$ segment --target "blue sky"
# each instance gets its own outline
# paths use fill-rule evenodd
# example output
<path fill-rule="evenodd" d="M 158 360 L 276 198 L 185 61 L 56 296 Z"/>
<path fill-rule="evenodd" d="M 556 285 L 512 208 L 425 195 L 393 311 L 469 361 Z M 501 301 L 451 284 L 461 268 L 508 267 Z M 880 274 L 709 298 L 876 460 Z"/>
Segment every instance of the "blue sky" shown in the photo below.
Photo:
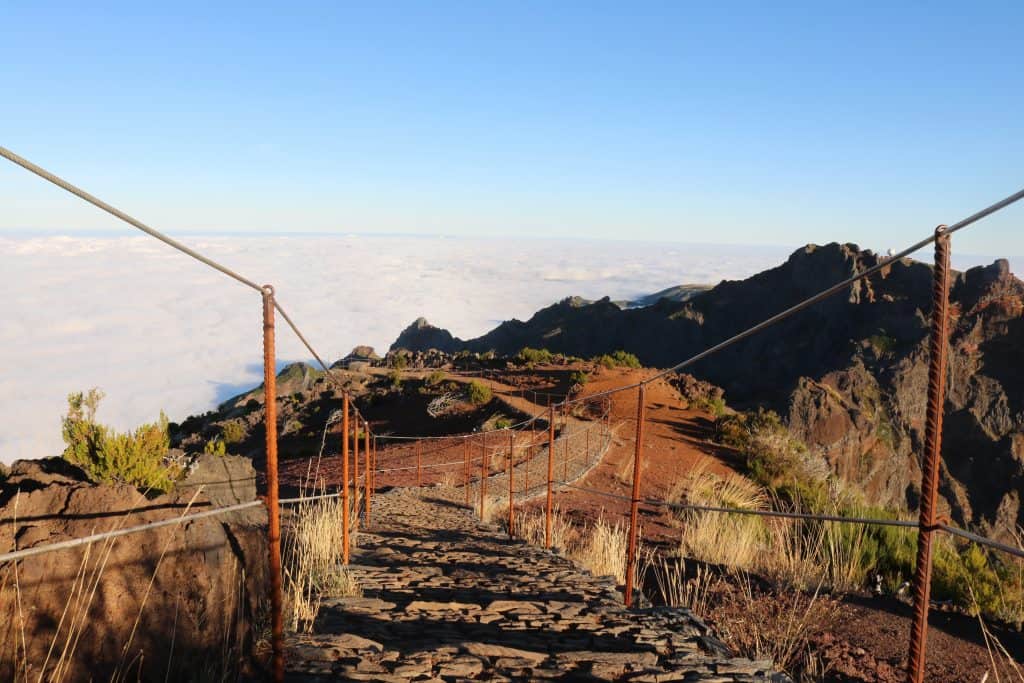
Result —
<path fill-rule="evenodd" d="M 0 3 L 0 142 L 170 233 L 230 231 L 408 233 L 490 236 L 515 235 L 786 245 L 848 239 L 875 248 L 901 246 L 1024 186 L 1024 3 L 550 3 L 239 3 L 28 3 Z M 119 227 L 110 219 L 6 163 L 0 166 L 0 230 L 91 230 Z M 982 255 L 1024 255 L 1024 205 L 957 236 L 955 249 Z"/>

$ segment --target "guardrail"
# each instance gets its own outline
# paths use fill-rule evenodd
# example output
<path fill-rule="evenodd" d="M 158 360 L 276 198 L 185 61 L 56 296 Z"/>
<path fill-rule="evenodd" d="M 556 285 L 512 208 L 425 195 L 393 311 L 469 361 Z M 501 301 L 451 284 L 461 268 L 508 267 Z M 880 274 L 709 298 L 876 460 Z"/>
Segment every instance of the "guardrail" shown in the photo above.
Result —
<path fill-rule="evenodd" d="M 631 484 L 629 538 L 624 594 L 626 603 L 632 605 L 639 508 L 641 504 L 676 505 L 663 501 L 649 501 L 641 497 L 642 449 L 645 421 L 645 388 L 650 382 L 683 369 L 816 304 L 927 245 L 936 244 L 930 346 L 931 355 L 920 516 L 916 524 L 894 520 L 860 519 L 758 510 L 757 515 L 916 527 L 919 533 L 914 583 L 914 612 L 907 680 L 920 683 L 924 676 L 931 569 L 931 545 L 934 532 L 942 531 L 1021 557 L 1021 551 L 951 526 L 938 518 L 936 509 L 947 347 L 950 235 L 1024 198 L 1022 190 L 948 227 L 941 226 L 931 235 L 892 256 L 639 383 L 586 397 L 548 396 L 545 496 L 546 544 L 551 546 L 551 517 L 555 486 L 580 488 L 573 483 L 585 473 L 585 467 L 569 477 L 570 449 L 574 432 L 588 440 L 581 454 L 588 467 L 597 454 L 591 449 L 590 438 L 606 449 L 611 440 L 610 401 L 601 403 L 608 409 L 588 427 L 576 433 L 566 427 L 573 407 L 587 407 L 618 392 L 636 389 L 638 394 Z M 355 409 L 349 395 L 275 297 L 273 286 L 262 286 L 156 230 L 1 146 L 1 156 L 259 293 L 262 300 L 265 406 L 268 536 L 272 621 L 273 679 L 282 681 L 284 672 L 281 557 L 279 505 L 290 501 L 279 500 L 278 482 L 275 353 L 275 312 L 280 315 L 326 372 L 329 379 L 337 383 L 342 393 L 342 438 L 340 446 L 344 484 L 339 494 L 344 498 L 345 563 L 348 559 L 348 516 L 351 482 L 359 486 L 359 430 L 363 431 L 365 518 L 369 520 L 377 476 L 404 469 L 377 466 L 377 441 L 384 437 L 373 434 L 368 421 Z M 521 496 L 530 496 L 529 465 L 536 458 L 536 430 L 541 414 L 503 431 L 509 435 L 506 464 L 510 526 L 515 498 L 515 471 L 525 466 L 526 484 Z M 495 479 L 489 464 L 496 451 L 484 435 L 455 437 L 462 449 L 463 480 L 468 506 L 473 463 L 480 462 L 478 481 L 481 517 L 485 515 L 488 484 Z M 32 556 L 150 529 L 255 506 L 255 502 L 213 510 L 2 555 L 0 562 L 17 562 Z M 533 435 L 519 452 L 532 454 L 515 465 L 516 432 L 529 427 Z M 557 445 L 564 447 L 562 482 L 554 480 Z M 686 506 L 711 512 L 749 514 L 755 512 L 725 508 Z M 473 439 L 481 439 L 481 455 L 471 459 L 470 450 Z M 417 453 L 417 484 L 422 485 L 422 452 Z M 564 417 L 560 438 L 556 439 L 557 411 Z M 427 467 L 455 467 L 457 459 Z M 349 480 L 350 444 L 354 469 Z"/>

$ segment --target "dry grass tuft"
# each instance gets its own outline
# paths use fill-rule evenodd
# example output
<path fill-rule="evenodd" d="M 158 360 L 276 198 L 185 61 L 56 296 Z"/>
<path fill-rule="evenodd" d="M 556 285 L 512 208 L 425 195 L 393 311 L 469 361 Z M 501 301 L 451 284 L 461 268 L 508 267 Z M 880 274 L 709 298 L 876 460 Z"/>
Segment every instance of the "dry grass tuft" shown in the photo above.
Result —
<path fill-rule="evenodd" d="M 620 585 L 625 582 L 626 558 L 628 547 L 628 534 L 625 526 L 618 524 L 611 524 L 600 517 L 595 524 L 586 528 L 580 535 L 580 541 L 568 552 L 571 558 L 597 576 L 614 576 Z"/>
<path fill-rule="evenodd" d="M 292 630 L 297 631 L 310 628 L 324 597 L 344 597 L 358 594 L 358 587 L 343 563 L 343 503 L 340 497 L 300 502 L 293 510 L 289 523 L 284 530 L 282 549 L 284 571 L 286 620 Z M 350 516 L 350 540 L 354 539 L 355 514 Z M 358 511 L 358 493 L 352 503 Z"/>
<path fill-rule="evenodd" d="M 521 510 L 515 514 L 515 524 L 516 536 L 535 546 L 544 547 L 546 538 L 546 527 L 544 510 L 528 510 Z M 565 516 L 557 506 L 552 509 L 552 547 L 564 552 L 575 539 L 577 531 L 566 515 Z"/>

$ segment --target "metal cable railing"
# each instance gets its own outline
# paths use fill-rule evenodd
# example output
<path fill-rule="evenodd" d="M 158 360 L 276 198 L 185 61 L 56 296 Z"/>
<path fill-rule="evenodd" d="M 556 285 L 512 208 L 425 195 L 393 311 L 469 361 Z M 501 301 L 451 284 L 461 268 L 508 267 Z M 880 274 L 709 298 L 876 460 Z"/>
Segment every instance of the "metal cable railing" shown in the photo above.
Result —
<path fill-rule="evenodd" d="M 273 287 L 259 284 L 173 239 L 1 146 L 0 155 L 8 160 L 255 291 L 262 295 L 264 320 L 265 418 L 267 433 L 268 493 L 267 505 L 270 518 L 274 675 L 279 681 L 283 675 L 283 652 L 280 615 L 281 609 L 280 560 L 278 504 L 348 495 L 349 394 L 275 297 Z M 345 404 L 342 453 L 346 475 L 342 493 L 279 500 L 277 494 L 277 463 L 273 311 L 277 311 L 341 392 Z M 918 527 L 924 544 L 935 529 L 1024 558 L 1020 550 L 937 521 L 934 515 L 935 483 L 926 481 L 923 491 L 921 520 L 914 522 L 811 515 L 781 511 L 755 511 L 709 506 L 698 506 L 646 500 L 640 497 L 640 469 L 645 417 L 644 386 L 690 366 L 791 317 L 840 292 L 929 244 L 936 243 L 937 272 L 947 270 L 949 236 L 1024 198 L 1023 189 L 947 227 L 941 226 L 934 234 L 869 267 L 664 370 L 631 385 L 576 398 L 567 395 L 544 411 L 514 425 L 517 430 L 533 429 L 547 413 L 549 438 L 547 484 L 549 521 L 554 480 L 552 470 L 555 454 L 555 408 L 567 413 L 570 407 L 635 389 L 639 392 L 634 443 L 633 494 L 628 497 L 604 493 L 631 502 L 630 545 L 625 591 L 627 603 L 631 602 L 638 508 L 642 504 L 733 514 L 748 514 L 896 526 Z M 0 562 L 11 561 L 150 529 L 253 507 L 265 503 L 254 501 L 165 520 L 1 555 Z M 919 681 L 923 675 L 923 655 L 927 609 L 927 589 L 930 553 L 919 554 L 916 582 L 915 627 L 911 647 L 912 680 Z M 366 491 L 366 516 L 370 515 L 370 493 L 377 473 L 383 471 L 375 463 L 378 436 L 371 433 L 369 422 L 352 405 L 355 422 L 352 444 L 358 450 L 360 422 L 366 427 L 364 437 L 367 462 L 363 480 Z M 941 401 L 933 401 L 930 394 L 928 424 L 930 439 L 925 471 L 935 467 L 941 430 L 936 431 L 935 424 L 941 425 Z M 946 381 L 934 368 L 944 363 L 945 345 L 933 346 L 933 384 Z M 513 492 L 513 442 L 508 459 L 511 511 Z M 945 330 L 946 318 L 933 311 L 933 328 Z M 948 280 L 942 293 L 936 276 L 936 302 L 948 298 Z M 598 493 L 563 480 L 559 487 Z M 939 268 L 939 252 L 945 248 L 946 269 Z M 610 405 L 605 433 L 610 443 Z M 486 465 L 487 453 L 473 460 Z M 472 435 L 462 435 L 465 451 Z M 468 469 L 471 461 L 467 450 L 463 461 Z M 481 485 L 481 514 L 483 510 L 483 489 Z M 411 438 L 390 436 L 394 440 Z"/>

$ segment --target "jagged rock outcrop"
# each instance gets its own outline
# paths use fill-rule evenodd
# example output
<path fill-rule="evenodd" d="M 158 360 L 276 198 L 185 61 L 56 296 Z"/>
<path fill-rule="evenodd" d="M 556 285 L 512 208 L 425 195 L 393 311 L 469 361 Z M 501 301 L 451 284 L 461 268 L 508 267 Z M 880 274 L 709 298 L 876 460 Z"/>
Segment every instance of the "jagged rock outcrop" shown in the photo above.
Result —
<path fill-rule="evenodd" d="M 266 594 L 265 507 L 258 507 L 24 559 L 18 565 L 17 584 L 12 577 L 0 587 L 0 642 L 7 644 L 0 653 L 0 680 L 15 680 L 16 656 L 32 665 L 31 676 L 49 679 L 68 642 L 79 636 L 75 648 L 67 648 L 68 681 L 109 680 L 115 671 L 132 680 L 193 680 L 204 675 L 219 677 L 217 667 L 223 664 L 228 674 L 249 647 L 252 623 Z M 255 472 L 247 458 L 201 455 L 189 477 L 170 494 L 148 498 L 129 485 L 97 485 L 88 481 L 83 471 L 58 458 L 15 462 L 0 489 L 0 552 L 23 549 L 255 499 Z M 55 647 L 43 671 L 51 643 Z M 16 651 L 14 643 L 23 643 L 24 651 Z"/>
<path fill-rule="evenodd" d="M 433 326 L 424 318 L 420 317 L 405 329 L 391 346 L 389 350 L 405 349 L 411 351 L 425 351 L 433 349 L 447 353 L 452 353 L 460 348 L 462 342 L 456 339 L 446 330 Z"/>
<path fill-rule="evenodd" d="M 927 338 L 931 299 L 931 266 L 904 258 L 840 293 L 686 370 L 724 389 L 730 404 L 740 407 L 767 405 L 788 416 L 791 430 L 828 460 L 834 471 L 863 487 L 873 502 L 913 507 L 917 505 L 920 449 L 923 437 L 927 380 Z M 952 310 L 950 371 L 945 423 L 942 491 L 953 519 L 1004 539 L 1024 519 L 1020 499 L 1024 476 L 1024 284 L 1010 273 L 1008 262 L 1001 260 L 957 274 L 951 293 Z M 726 281 L 683 302 L 660 299 L 652 306 L 623 310 L 607 299 L 586 303 L 570 299 L 540 310 L 527 321 L 508 320 L 484 336 L 457 344 L 457 349 L 513 354 L 526 345 L 586 357 L 622 349 L 636 354 L 645 365 L 666 367 L 695 354 L 880 261 L 880 256 L 849 243 L 799 248 L 783 264 L 741 281 Z"/>

